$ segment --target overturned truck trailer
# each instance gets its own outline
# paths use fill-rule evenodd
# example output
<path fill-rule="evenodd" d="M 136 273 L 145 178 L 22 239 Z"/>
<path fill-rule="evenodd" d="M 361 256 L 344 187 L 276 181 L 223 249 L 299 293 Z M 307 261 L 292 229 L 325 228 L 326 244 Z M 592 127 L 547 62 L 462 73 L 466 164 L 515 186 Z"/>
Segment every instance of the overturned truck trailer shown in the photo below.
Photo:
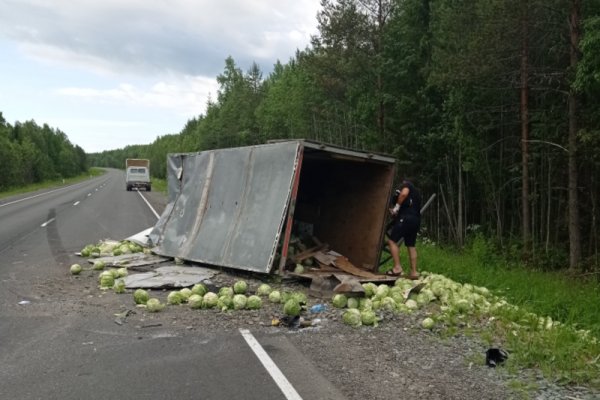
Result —
<path fill-rule="evenodd" d="M 348 258 L 354 265 L 366 270 L 373 270 L 378 266 L 389 198 L 394 180 L 395 160 L 391 157 L 356 151 L 304 140 L 291 140 L 246 147 L 213 150 L 196 153 L 172 154 L 168 156 L 168 180 L 169 204 L 149 236 L 157 254 L 215 266 L 265 273 L 282 271 L 288 256 L 288 248 L 292 232 L 300 228 L 317 238 Z"/>

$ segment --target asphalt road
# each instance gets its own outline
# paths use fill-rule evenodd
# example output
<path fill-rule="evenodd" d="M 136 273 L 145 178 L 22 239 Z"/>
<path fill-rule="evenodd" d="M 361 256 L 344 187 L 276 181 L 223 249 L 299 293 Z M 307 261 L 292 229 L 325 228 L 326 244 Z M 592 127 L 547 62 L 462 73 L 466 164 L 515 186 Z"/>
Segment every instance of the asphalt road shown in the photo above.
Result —
<path fill-rule="evenodd" d="M 109 319 L 96 317 L 102 310 L 101 302 L 92 307 L 79 304 L 80 293 L 66 293 L 62 283 L 70 279 L 68 267 L 81 260 L 73 254 L 87 244 L 96 242 L 101 238 L 123 239 L 154 225 L 157 215 L 141 197 L 147 193 L 125 191 L 123 171 L 111 170 L 107 174 L 76 185 L 0 200 L 0 399 L 185 399 L 342 399 L 341 393 L 325 380 L 284 336 L 254 335 L 250 332 L 218 332 L 210 327 L 186 335 L 170 334 L 168 330 L 152 330 L 142 333 L 134 326 L 119 326 Z"/>

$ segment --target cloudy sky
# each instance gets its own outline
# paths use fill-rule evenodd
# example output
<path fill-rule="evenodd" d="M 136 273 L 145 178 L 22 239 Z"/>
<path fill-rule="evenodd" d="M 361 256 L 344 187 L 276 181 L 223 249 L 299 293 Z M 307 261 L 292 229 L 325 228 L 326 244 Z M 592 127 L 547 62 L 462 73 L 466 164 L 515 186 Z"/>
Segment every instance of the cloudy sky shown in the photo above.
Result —
<path fill-rule="evenodd" d="M 254 60 L 267 75 L 278 58 L 285 64 L 298 48 L 303 49 L 309 44 L 310 35 L 316 33 L 316 15 L 319 9 L 319 0 L 0 0 L 0 111 L 9 124 L 33 119 L 40 125 L 45 123 L 64 132 L 72 143 L 80 146 L 88 153 L 120 148 L 130 144 L 148 144 L 161 135 L 180 132 L 188 119 L 203 114 L 208 96 L 216 97 L 217 89 L 216 76 L 223 71 L 225 59 L 231 55 L 242 70 L 247 71 Z"/>

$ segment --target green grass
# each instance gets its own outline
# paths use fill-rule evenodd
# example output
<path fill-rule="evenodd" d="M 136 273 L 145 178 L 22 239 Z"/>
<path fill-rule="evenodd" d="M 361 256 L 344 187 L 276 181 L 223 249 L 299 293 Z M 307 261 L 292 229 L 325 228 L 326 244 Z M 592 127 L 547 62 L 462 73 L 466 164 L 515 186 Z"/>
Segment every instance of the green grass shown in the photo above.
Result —
<path fill-rule="evenodd" d="M 595 336 L 600 337 L 600 314 L 597 309 L 600 304 L 600 283 L 577 281 L 563 273 L 537 271 L 524 267 L 510 267 L 496 260 L 492 265 L 471 251 L 457 253 L 434 246 L 423 245 L 418 248 L 419 256 L 419 269 L 442 274 L 458 282 L 484 286 L 491 290 L 494 294 L 505 297 L 509 302 L 541 316 L 549 316 L 556 320 L 570 324 L 579 329 L 590 329 Z"/>
<path fill-rule="evenodd" d="M 154 178 L 153 176 L 152 181 L 152 189 L 153 191 L 157 191 L 166 194 L 168 193 L 167 181 L 164 179 Z"/>
<path fill-rule="evenodd" d="M 51 180 L 15 188 L 0 192 L 0 199 L 12 196 L 44 189 L 63 186 L 83 181 L 90 178 L 104 174 L 105 170 L 93 167 L 88 170 L 88 172 L 71 178 Z"/>
<path fill-rule="evenodd" d="M 484 343 L 503 347 L 511 353 L 506 365 L 509 370 L 524 368 L 539 368 L 549 379 L 566 384 L 580 384 L 600 387 L 600 331 L 600 314 L 597 309 L 600 304 L 600 283 L 577 281 L 563 273 L 535 271 L 530 268 L 516 267 L 482 250 L 482 243 L 475 243 L 470 249 L 460 252 L 420 243 L 418 247 L 419 270 L 439 273 L 457 282 L 483 286 L 517 307 L 499 311 L 489 320 L 490 314 L 477 317 L 483 322 L 477 332 Z M 549 317 L 561 323 L 548 330 L 539 321 L 539 317 Z M 450 326 L 445 334 L 467 333 L 463 329 Z M 405 270 L 408 263 L 404 246 L 400 252 Z M 384 268 L 391 267 L 389 262 Z"/>

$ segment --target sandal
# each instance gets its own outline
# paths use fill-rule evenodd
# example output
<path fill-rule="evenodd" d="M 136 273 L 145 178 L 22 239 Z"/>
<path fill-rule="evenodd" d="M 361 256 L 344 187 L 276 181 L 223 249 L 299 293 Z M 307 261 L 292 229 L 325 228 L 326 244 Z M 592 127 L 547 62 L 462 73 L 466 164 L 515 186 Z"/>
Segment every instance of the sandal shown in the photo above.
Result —
<path fill-rule="evenodd" d="M 409 276 L 407 276 L 404 278 L 411 280 L 419 280 L 420 278 L 420 276 L 418 275 L 411 276 L 413 275 Z"/>
<path fill-rule="evenodd" d="M 398 277 L 403 276 L 403 272 L 404 273 L 401 269 L 401 271 L 397 273 L 393 271 L 393 269 L 386 271 L 385 275 L 394 277 Z"/>

